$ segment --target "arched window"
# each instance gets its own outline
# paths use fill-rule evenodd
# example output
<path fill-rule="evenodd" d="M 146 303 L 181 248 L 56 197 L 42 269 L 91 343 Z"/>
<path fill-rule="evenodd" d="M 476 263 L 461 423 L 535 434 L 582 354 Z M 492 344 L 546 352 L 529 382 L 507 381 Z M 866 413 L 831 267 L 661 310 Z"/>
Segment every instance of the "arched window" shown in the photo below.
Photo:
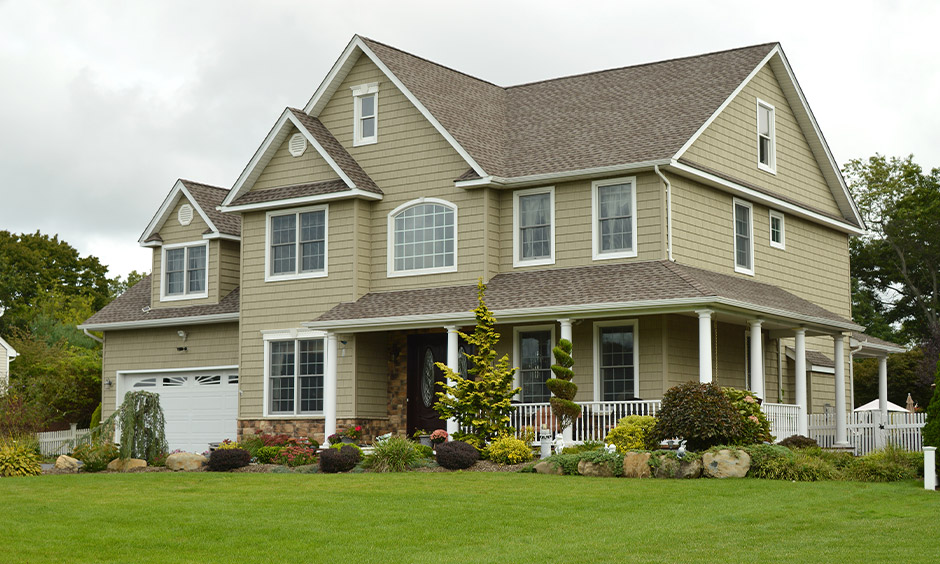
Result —
<path fill-rule="evenodd" d="M 448 272 L 456 271 L 456 206 L 446 201 L 430 198 L 424 198 L 406 203 L 389 213 L 389 253 L 388 276 L 394 276 Z"/>

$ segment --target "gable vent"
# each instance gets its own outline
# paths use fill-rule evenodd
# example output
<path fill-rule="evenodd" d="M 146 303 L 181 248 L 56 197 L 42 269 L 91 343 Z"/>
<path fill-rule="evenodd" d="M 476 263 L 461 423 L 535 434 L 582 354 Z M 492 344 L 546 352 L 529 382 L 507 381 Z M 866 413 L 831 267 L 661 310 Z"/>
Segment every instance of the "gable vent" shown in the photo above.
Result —
<path fill-rule="evenodd" d="M 295 157 L 299 157 L 304 153 L 307 146 L 307 139 L 300 133 L 295 133 L 290 139 L 288 148 L 291 155 Z"/>
<path fill-rule="evenodd" d="M 189 204 L 185 204 L 180 207 L 178 214 L 178 219 L 179 223 L 183 226 L 187 226 L 191 224 L 194 215 L 192 206 Z"/>

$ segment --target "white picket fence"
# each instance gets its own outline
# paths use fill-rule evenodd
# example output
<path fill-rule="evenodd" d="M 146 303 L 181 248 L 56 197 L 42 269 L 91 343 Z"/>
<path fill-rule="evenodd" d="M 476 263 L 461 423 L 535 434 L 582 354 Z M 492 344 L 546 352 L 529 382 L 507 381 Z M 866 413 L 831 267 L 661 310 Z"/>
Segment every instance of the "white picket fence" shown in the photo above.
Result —
<path fill-rule="evenodd" d="M 40 446 L 40 450 L 42 454 L 47 456 L 51 455 L 66 454 L 71 450 L 72 442 L 73 441 L 89 433 L 90 429 L 77 429 L 77 425 L 72 424 L 70 430 L 37 433 L 36 435 Z"/>
<path fill-rule="evenodd" d="M 880 411 L 865 411 L 847 414 L 847 440 L 853 447 L 855 455 L 861 456 L 890 443 L 910 451 L 918 452 L 923 450 L 922 429 L 926 422 L 926 413 L 905 413 L 889 412 L 887 421 L 883 425 Z M 831 448 L 835 443 L 836 417 L 835 413 L 825 413 L 821 414 L 809 414 L 808 434 L 822 447 Z"/>

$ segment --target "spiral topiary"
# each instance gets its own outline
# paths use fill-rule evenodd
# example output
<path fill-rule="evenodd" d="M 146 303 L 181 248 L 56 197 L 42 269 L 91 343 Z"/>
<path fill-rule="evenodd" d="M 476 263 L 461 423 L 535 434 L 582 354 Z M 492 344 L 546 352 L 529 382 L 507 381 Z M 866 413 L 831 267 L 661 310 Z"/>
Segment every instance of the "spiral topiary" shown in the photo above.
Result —
<path fill-rule="evenodd" d="M 555 377 L 546 381 L 546 385 L 553 395 L 549 400 L 552 410 L 562 429 L 570 427 L 581 413 L 581 406 L 577 405 L 573 400 L 577 392 L 577 385 L 571 381 L 574 375 L 572 368 L 574 362 L 572 356 L 572 343 L 566 339 L 561 339 L 556 347 L 552 349 L 557 364 L 550 366 Z"/>

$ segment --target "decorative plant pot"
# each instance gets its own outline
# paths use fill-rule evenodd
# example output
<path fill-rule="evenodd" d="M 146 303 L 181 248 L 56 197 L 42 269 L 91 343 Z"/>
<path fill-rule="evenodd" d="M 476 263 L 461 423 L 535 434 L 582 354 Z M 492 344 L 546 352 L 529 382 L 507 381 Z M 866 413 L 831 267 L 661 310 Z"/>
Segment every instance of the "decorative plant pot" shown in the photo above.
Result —
<path fill-rule="evenodd" d="M 419 438 L 420 444 L 425 446 L 432 447 L 432 444 L 430 440 L 430 435 L 428 434 L 426 435 L 420 435 Z"/>
<path fill-rule="evenodd" d="M 355 444 L 356 440 L 352 438 L 348 437 L 343 437 L 342 439 L 342 443 L 345 444 Z"/>

